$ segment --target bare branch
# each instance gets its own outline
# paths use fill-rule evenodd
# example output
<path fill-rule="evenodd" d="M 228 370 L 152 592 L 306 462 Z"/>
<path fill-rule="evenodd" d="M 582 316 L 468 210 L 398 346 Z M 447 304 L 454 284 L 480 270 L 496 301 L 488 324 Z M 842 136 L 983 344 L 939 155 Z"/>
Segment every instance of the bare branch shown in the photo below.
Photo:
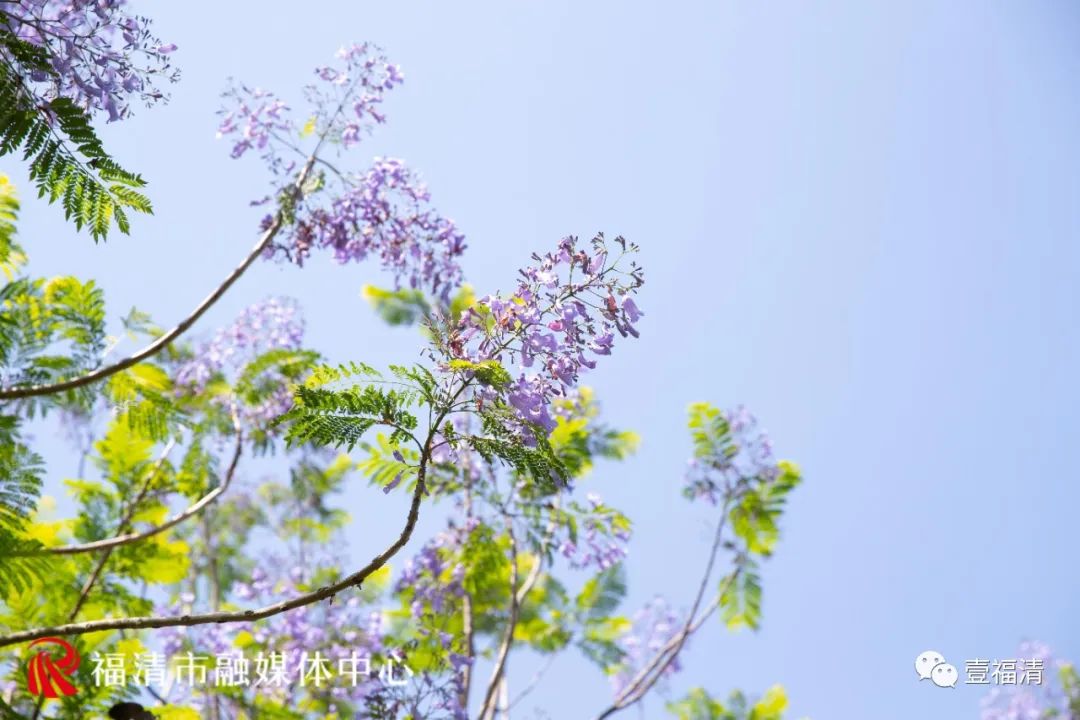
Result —
<path fill-rule="evenodd" d="M 425 493 L 425 482 L 427 459 L 425 455 L 421 463 L 406 522 L 399 536 L 393 543 L 361 569 L 337 582 L 283 601 L 255 609 L 231 612 L 219 612 L 167 617 L 111 618 L 101 620 L 28 630 L 0 637 L 0 648 L 51 636 L 69 636 L 109 630 L 128 629 L 144 629 L 183 626 L 187 627 L 215 623 L 250 622 L 273 616 L 327 599 L 348 588 L 361 585 L 366 578 L 385 565 L 387 561 L 407 544 L 417 524 L 421 501 Z"/>
<path fill-rule="evenodd" d="M 672 663 L 684 646 L 690 635 L 700 627 L 705 617 L 712 613 L 725 589 L 734 580 L 738 573 L 738 569 L 725 579 L 725 586 L 716 596 L 716 600 L 699 619 L 697 615 L 704 597 L 721 547 L 728 514 L 730 496 L 723 504 L 706 567 L 691 609 L 684 625 L 631 681 L 616 697 L 612 704 L 597 716 L 597 720 L 603 720 L 636 703 L 654 686 L 668 666 Z"/>
<path fill-rule="evenodd" d="M 544 663 L 534 674 L 528 683 L 508 705 L 507 711 L 511 710 L 515 707 L 537 687 L 555 660 L 559 656 L 555 653 L 550 653 Z"/>
<path fill-rule="evenodd" d="M 0 401 L 23 399 L 73 390 L 101 380 L 139 363 L 159 353 L 185 332 L 220 299 L 263 252 L 285 224 L 285 212 L 279 209 L 259 240 L 240 264 L 185 318 L 174 327 L 142 349 L 127 358 L 79 376 L 51 384 L 17 386 L 0 389 Z M 299 196 L 303 186 L 317 158 L 313 154 L 307 161 L 290 190 L 294 197 Z"/>
<path fill-rule="evenodd" d="M 618 711 L 629 707 L 640 701 L 659 680 L 665 670 L 677 657 L 686 639 L 677 633 L 657 653 L 650 665 L 637 676 L 641 679 L 637 689 L 623 700 L 619 707 L 612 706 L 596 719 L 606 718 Z M 741 572 L 738 567 L 732 574 L 725 579 L 714 599 L 701 612 L 697 618 L 692 618 L 688 625 L 687 637 L 694 634 L 720 606 L 720 598 Z"/>
<path fill-rule="evenodd" d="M 495 664 L 487 688 L 479 716 L 480 720 L 485 720 L 490 713 L 494 714 L 496 696 L 511 646 L 520 608 L 519 604 L 518 573 L 517 565 L 518 557 L 517 547 L 512 523 L 508 522 L 508 533 L 511 550 L 510 579 L 510 610 L 506 628 L 498 649 Z M 535 565 L 539 568 L 539 557 Z"/>
<path fill-rule="evenodd" d="M 484 720 L 490 712 L 493 718 L 497 710 L 495 706 L 496 692 L 501 687 L 505 690 L 504 676 L 506 664 L 512 644 L 521 606 L 541 576 L 543 564 L 543 552 L 550 543 L 557 527 L 556 517 L 553 513 L 541 545 L 541 552 L 536 555 L 536 560 L 519 588 L 517 585 L 517 546 L 512 524 L 508 521 L 508 535 L 510 540 L 512 561 L 510 582 L 511 594 L 511 607 L 507 627 L 498 651 L 496 662 L 485 696 L 485 700 L 480 712 L 480 720 Z"/>
<path fill-rule="evenodd" d="M 98 551 L 142 541 L 168 530 L 196 515 L 226 492 L 234 476 L 242 451 L 243 434 L 238 431 L 235 450 L 228 468 L 220 484 L 190 506 L 158 525 L 136 533 L 130 533 L 86 543 L 52 547 L 26 554 L 67 555 Z"/>

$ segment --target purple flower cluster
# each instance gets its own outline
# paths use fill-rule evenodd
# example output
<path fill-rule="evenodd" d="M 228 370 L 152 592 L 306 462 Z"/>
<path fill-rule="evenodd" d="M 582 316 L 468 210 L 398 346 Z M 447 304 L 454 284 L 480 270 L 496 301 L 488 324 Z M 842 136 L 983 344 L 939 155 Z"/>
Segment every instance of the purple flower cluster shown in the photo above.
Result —
<path fill-rule="evenodd" d="M 158 81 L 175 82 L 179 72 L 169 64 L 169 55 L 177 48 L 174 44 L 164 43 L 150 33 L 148 19 L 127 13 L 125 0 L 20 0 L 0 5 L 0 28 L 47 51 L 54 74 L 39 72 L 28 78 L 30 90 L 43 102 L 60 96 L 69 98 L 90 112 L 105 112 L 111 122 L 130 115 L 130 103 L 133 98 L 150 105 L 166 97 L 157 86 Z"/>
<path fill-rule="evenodd" d="M 302 343 L 304 323 L 298 304 L 292 299 L 271 297 L 244 310 L 232 324 L 219 330 L 213 338 L 197 347 L 194 355 L 177 370 L 175 381 L 177 387 L 187 392 L 202 392 L 211 380 L 222 375 L 228 376 L 241 370 L 246 363 L 269 351 L 277 349 L 296 350 Z M 240 409 L 245 421 L 261 425 L 285 411 L 291 404 L 292 398 L 287 383 L 279 383 L 275 390 L 255 404 L 244 404 Z"/>
<path fill-rule="evenodd" d="M 359 597 L 353 596 L 344 601 L 305 606 L 271 618 L 255 627 L 252 632 L 255 641 L 262 644 L 272 644 L 278 650 L 297 655 L 302 652 L 324 647 L 336 640 L 346 643 L 340 647 L 330 647 L 328 656 L 335 659 L 346 656 L 350 650 L 360 648 L 372 654 L 382 651 L 383 624 L 381 612 L 362 610 Z M 238 599 L 259 604 L 270 602 L 281 597 L 301 594 L 306 589 L 301 587 L 306 579 L 304 568 L 293 567 L 288 578 L 274 582 L 262 568 L 255 568 L 248 583 L 237 583 L 232 590 Z"/>
<path fill-rule="evenodd" d="M 251 149 L 260 150 L 275 175 L 292 173 L 296 163 L 280 163 L 278 154 L 287 143 L 286 136 L 316 136 L 349 148 L 376 124 L 385 123 L 385 116 L 378 111 L 385 94 L 403 81 L 403 75 L 398 67 L 389 63 L 378 48 L 366 43 L 341 49 L 338 54 L 343 66 L 317 68 L 314 73 L 320 82 L 305 87 L 305 95 L 312 107 L 310 119 L 302 129 L 288 117 L 289 106 L 270 92 L 241 85 L 231 87 L 222 95 L 229 107 L 220 111 L 222 118 L 217 131 L 218 139 L 229 137 L 233 142 L 231 156 L 238 159 Z"/>
<path fill-rule="evenodd" d="M 628 554 L 627 546 L 631 533 L 627 519 L 616 511 L 604 505 L 600 497 L 593 492 L 586 495 L 589 507 L 578 522 L 583 531 L 577 543 L 568 538 L 564 539 L 559 546 L 560 553 L 569 560 L 571 566 L 578 569 L 594 566 L 600 570 L 605 570 L 621 562 Z"/>
<path fill-rule="evenodd" d="M 995 686 L 982 701 L 981 720 L 1043 720 L 1047 718 L 1070 718 L 1070 699 L 1060 686 L 1058 675 L 1063 662 L 1054 658 L 1048 646 L 1037 642 L 1023 642 L 1019 649 L 1019 656 L 1022 660 L 1017 672 L 1023 672 L 1023 664 L 1039 663 L 1043 671 L 1043 682 L 1039 684 L 1021 684 L 1005 686 Z"/>
<path fill-rule="evenodd" d="M 395 586 L 395 593 L 407 593 L 411 599 L 410 612 L 418 622 L 427 612 L 444 613 L 451 603 L 464 594 L 463 582 L 465 571 L 464 565 L 453 560 L 469 530 L 453 527 L 438 534 L 426 543 L 414 557 L 408 560 Z"/>
<path fill-rule="evenodd" d="M 426 288 L 445 303 L 462 280 L 458 260 L 465 248 L 464 237 L 453 221 L 437 213 L 430 205 L 430 194 L 417 175 L 398 159 L 376 158 L 372 167 L 360 174 L 345 173 L 324 160 L 319 153 L 327 141 L 346 149 L 358 143 L 364 134 L 386 119 L 379 109 L 386 93 L 404 80 L 400 68 L 388 62 L 379 49 L 366 43 L 343 48 L 338 54 L 340 66 L 316 68 L 317 82 L 304 90 L 311 109 L 308 121 L 301 128 L 288 117 L 288 105 L 271 93 L 236 85 L 224 94 L 230 110 L 224 110 L 217 137 L 232 139 L 232 157 L 239 158 L 250 150 L 258 151 L 273 175 L 279 192 L 290 185 L 299 165 L 307 161 L 310 154 L 299 147 L 310 136 L 316 138 L 311 155 L 319 158 L 318 172 L 331 171 L 329 183 L 324 175 L 305 186 L 304 196 L 290 200 L 289 221 L 277 242 L 267 247 L 266 257 L 282 256 L 302 266 L 314 249 L 326 250 L 341 264 L 378 257 L 383 268 L 394 274 L 396 287 Z M 263 219 L 263 228 L 272 224 L 272 214 Z M 269 196 L 255 204 L 268 202 Z"/>
<path fill-rule="evenodd" d="M 480 525 L 473 518 L 463 527 L 452 525 L 426 543 L 416 555 L 407 562 L 394 587 L 394 593 L 410 602 L 410 613 L 421 636 L 430 637 L 435 633 L 441 646 L 446 649 L 447 673 L 422 673 L 416 678 L 418 686 L 397 697 L 391 706 L 416 710 L 422 699 L 429 707 L 415 716 L 426 718 L 450 718 L 454 720 L 467 720 L 468 716 L 465 708 L 460 706 L 459 698 L 463 691 L 463 670 L 472 664 L 473 659 L 458 651 L 464 648 L 456 647 L 454 635 L 438 629 L 426 615 L 453 615 L 460 612 L 460 602 L 465 593 L 464 585 L 465 567 L 459 560 L 460 552 L 470 533 Z"/>
<path fill-rule="evenodd" d="M 551 431 L 557 425 L 550 410 L 554 399 L 565 396 L 577 383 L 581 372 L 595 367 L 595 356 L 610 355 L 616 333 L 624 337 L 639 335 L 634 325 L 642 315 L 632 297 L 644 281 L 639 267 L 631 261 L 629 270 L 622 269 L 618 258 L 609 264 L 609 251 L 602 235 L 593 240 L 590 247 L 581 247 L 575 237 L 563 238 L 554 254 L 534 255 L 535 264 L 520 271 L 521 279 L 515 292 L 508 297 L 493 295 L 481 299 L 464 315 L 447 344 L 451 359 L 462 359 L 477 363 L 494 360 L 506 367 L 508 361 L 520 363 L 520 372 L 505 390 L 505 400 L 516 411 L 520 419 Z M 617 239 L 624 255 L 637 249 Z"/>
<path fill-rule="evenodd" d="M 289 109 L 286 104 L 271 93 L 258 88 L 250 89 L 243 85 L 226 91 L 226 96 L 234 99 L 237 105 L 236 109 L 224 113 L 217 131 L 217 138 L 221 139 L 227 136 L 235 136 L 231 153 L 232 158 L 242 157 L 248 150 L 255 149 L 268 153 L 271 139 L 276 131 L 288 132 L 292 131 L 292 125 L 284 115 Z M 275 164 L 270 166 L 280 170 L 285 168 Z"/>
<path fill-rule="evenodd" d="M 271 253 L 281 253 L 301 266 L 313 247 L 329 250 L 338 263 L 360 262 L 373 255 L 378 257 L 382 267 L 393 274 L 398 288 L 404 279 L 411 288 L 427 288 L 445 301 L 461 281 L 461 271 L 456 259 L 465 251 L 464 237 L 452 220 L 443 217 L 429 206 L 430 195 L 426 187 L 413 172 L 398 159 L 376 158 L 372 168 L 324 205 L 310 207 L 300 214 L 285 241 L 270 248 Z"/>
<path fill-rule="evenodd" d="M 729 440 L 724 447 L 706 457 L 694 457 L 689 461 L 683 492 L 686 497 L 692 500 L 703 498 L 715 506 L 726 490 L 740 480 L 752 478 L 773 479 L 780 473 L 769 436 L 759 428 L 756 418 L 741 405 L 733 410 L 722 413 L 728 424 Z"/>
<path fill-rule="evenodd" d="M 656 596 L 635 614 L 632 627 L 621 637 L 618 644 L 623 653 L 623 659 L 612 676 L 613 689 L 616 696 L 623 691 L 641 670 L 645 668 L 664 647 L 681 629 L 678 617 L 663 597 Z M 663 671 L 664 676 L 678 672 L 681 668 L 678 656 Z"/>
<path fill-rule="evenodd" d="M 460 672 L 445 673 L 425 672 L 412 677 L 406 686 L 381 686 L 366 699 L 366 713 L 355 717 L 402 718 L 414 718 L 418 720 L 469 720 L 467 709 L 461 706 L 459 698 L 464 690 Z"/>
<path fill-rule="evenodd" d="M 317 67 L 315 73 L 320 82 L 305 87 L 305 97 L 314 109 L 314 131 L 339 142 L 346 149 L 359 142 L 362 135 L 375 125 L 384 123 L 386 118 L 379 110 L 385 94 L 404 81 L 401 68 L 389 62 L 380 48 L 368 43 L 363 43 L 341 48 L 336 55 L 341 64 L 337 67 Z"/>

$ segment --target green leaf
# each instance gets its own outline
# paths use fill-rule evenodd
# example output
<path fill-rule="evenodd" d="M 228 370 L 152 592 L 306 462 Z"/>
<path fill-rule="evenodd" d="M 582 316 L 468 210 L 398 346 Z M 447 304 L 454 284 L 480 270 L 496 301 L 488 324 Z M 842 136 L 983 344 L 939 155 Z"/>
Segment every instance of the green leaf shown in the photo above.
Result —
<path fill-rule="evenodd" d="M 726 710 L 723 704 L 713 698 L 701 687 L 691 689 L 684 698 L 676 702 L 669 702 L 666 706 L 666 710 L 680 720 L 734 720 L 734 716 Z"/>
<path fill-rule="evenodd" d="M 20 151 L 29 163 L 29 176 L 38 189 L 38 195 L 51 203 L 61 201 L 66 219 L 72 221 L 78 229 L 87 228 L 95 241 L 103 240 L 114 225 L 125 234 L 129 230 L 124 208 L 151 215 L 151 202 L 137 190 L 147 184 L 140 176 L 124 169 L 108 155 L 92 127 L 89 115 L 70 98 L 58 97 L 40 105 L 22 82 L 32 72 L 56 75 L 43 49 L 17 37 L 8 30 L 0 30 L 0 46 L 8 60 L 0 64 L 0 157 Z"/>
<path fill-rule="evenodd" d="M 17 215 L 20 207 L 14 187 L 6 175 L 0 172 L 0 267 L 7 276 L 9 280 L 13 279 L 14 270 L 21 261 L 22 250 L 15 240 Z"/>
<path fill-rule="evenodd" d="M 621 563 L 599 573 L 585 583 L 575 602 L 578 612 L 588 619 L 595 619 L 608 615 L 616 610 L 626 595 L 627 589 L 626 573 Z"/>
<path fill-rule="evenodd" d="M 371 484 L 384 487 L 401 474 L 410 481 L 414 478 L 419 458 L 417 452 L 413 448 L 391 441 L 386 433 L 377 433 L 375 444 L 365 442 L 360 446 L 368 453 L 366 458 L 358 462 L 356 467 L 369 478 Z M 405 461 L 398 461 L 394 455 L 395 452 L 401 454 Z"/>
<path fill-rule="evenodd" d="M 779 685 L 775 685 L 766 691 L 763 695 L 753 706 L 749 716 L 749 720 L 782 720 L 782 716 L 788 705 L 788 701 L 785 690 Z"/>
<path fill-rule="evenodd" d="M 35 510 L 37 501 L 40 495 L 44 465 L 42 458 L 21 442 L 18 419 L 8 415 L 0 415 L 0 531 L 15 533 L 22 530 Z"/>
<path fill-rule="evenodd" d="M 295 406 L 279 418 L 277 422 L 289 425 L 285 440 L 291 445 L 308 444 L 319 446 L 345 447 L 349 451 L 357 445 L 368 430 L 376 425 L 385 425 L 394 429 L 391 440 L 402 441 L 417 424 L 417 418 L 406 409 L 415 404 L 416 393 L 411 391 L 387 390 L 372 385 L 356 386 L 340 390 L 301 385 L 296 388 Z"/>
<path fill-rule="evenodd" d="M 734 630 L 745 628 L 756 630 L 760 627 L 762 588 L 757 564 L 751 558 L 743 558 L 739 567 L 721 581 L 720 607 L 722 620 L 729 629 Z"/>
<path fill-rule="evenodd" d="M 512 376 L 498 361 L 493 359 L 483 360 L 478 363 L 462 359 L 454 359 L 449 362 L 449 366 L 456 371 L 462 371 L 470 373 L 483 385 L 502 389 L 512 381 Z"/>
<path fill-rule="evenodd" d="M 408 325 L 414 324 L 418 320 L 430 314 L 431 308 L 421 291 L 413 289 L 385 290 L 372 285 L 365 285 L 361 293 L 362 297 L 370 303 L 375 311 L 384 321 L 393 326 Z"/>

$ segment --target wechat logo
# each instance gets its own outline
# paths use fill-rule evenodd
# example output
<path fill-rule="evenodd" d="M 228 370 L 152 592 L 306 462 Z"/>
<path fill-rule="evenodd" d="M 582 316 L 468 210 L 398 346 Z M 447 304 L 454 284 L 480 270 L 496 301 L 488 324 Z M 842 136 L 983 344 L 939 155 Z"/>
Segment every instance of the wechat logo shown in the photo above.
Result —
<path fill-rule="evenodd" d="M 938 687 L 950 687 L 955 688 L 958 678 L 958 673 L 956 667 L 947 663 L 940 653 L 933 651 L 927 651 L 920 654 L 915 661 L 915 668 L 920 680 L 929 680 Z"/>

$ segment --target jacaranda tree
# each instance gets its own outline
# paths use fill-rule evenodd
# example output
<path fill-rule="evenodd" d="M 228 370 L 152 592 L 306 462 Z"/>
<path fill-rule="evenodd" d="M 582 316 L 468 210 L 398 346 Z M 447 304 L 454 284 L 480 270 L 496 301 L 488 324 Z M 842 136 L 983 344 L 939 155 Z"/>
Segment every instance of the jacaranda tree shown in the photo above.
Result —
<path fill-rule="evenodd" d="M 608 718 L 634 706 L 678 671 L 684 648 L 707 622 L 755 630 L 761 621 L 760 562 L 775 551 L 786 498 L 801 480 L 796 466 L 778 459 L 751 414 L 695 401 L 687 417 L 692 456 L 683 489 L 687 500 L 714 508 L 714 540 L 701 551 L 701 582 L 669 602 L 658 597 L 636 612 L 622 610 L 631 520 L 587 486 L 595 463 L 630 461 L 637 436 L 606 422 L 583 377 L 614 351 L 631 352 L 643 315 L 638 299 L 645 277 L 633 244 L 620 237 L 564 238 L 505 272 L 513 292 L 479 295 L 462 278 L 463 232 L 436 209 L 418 174 L 398 158 L 376 158 L 367 167 L 354 165 L 355 148 L 385 119 L 384 102 L 404 76 L 373 44 L 343 47 L 332 65 L 316 68 L 299 113 L 278 96 L 238 84 L 226 90 L 218 131 L 234 157 L 263 163 L 269 185 L 251 195 L 267 210 L 249 251 L 203 302 L 169 327 L 136 310 L 121 319 L 122 330 L 143 349 L 114 360 L 104 290 L 88 278 L 28 276 L 25 263 L 30 241 L 16 234 L 18 196 L 9 178 L 0 185 L 0 576 L 1 711 L 10 717 L 307 718 L 505 718 L 524 697 L 543 705 L 543 673 L 511 677 L 514 655 L 582 653 L 614 691 L 609 706 L 582 710 L 583 717 Z M 151 212 L 144 179 L 115 162 L 93 131 L 95 120 L 122 121 L 135 105 L 165 101 L 162 85 L 178 79 L 169 59 L 176 46 L 158 40 L 122 0 L 21 0 L 0 3 L 0 156 L 28 169 L 30 184 L 96 240 L 128 227 L 126 211 Z M 306 342 L 300 305 L 272 291 L 227 326 L 210 333 L 197 322 L 256 261 L 303 263 L 320 252 L 340 263 L 376 263 L 390 280 L 365 295 L 387 324 L 417 326 L 420 355 L 387 367 L 329 363 Z M 751 697 L 725 688 L 697 688 L 666 704 L 670 715 L 687 720 L 777 720 L 787 708 L 783 690 L 775 686 Z M 62 424 L 82 459 L 79 477 L 63 482 L 78 511 L 58 520 L 41 503 L 46 466 L 28 435 L 42 421 Z M 351 508 L 383 499 L 379 491 L 409 498 L 399 529 L 366 563 L 336 549 Z M 417 537 L 422 512 L 445 520 L 437 535 Z M 248 473 L 254 456 L 270 457 L 271 479 Z"/>

